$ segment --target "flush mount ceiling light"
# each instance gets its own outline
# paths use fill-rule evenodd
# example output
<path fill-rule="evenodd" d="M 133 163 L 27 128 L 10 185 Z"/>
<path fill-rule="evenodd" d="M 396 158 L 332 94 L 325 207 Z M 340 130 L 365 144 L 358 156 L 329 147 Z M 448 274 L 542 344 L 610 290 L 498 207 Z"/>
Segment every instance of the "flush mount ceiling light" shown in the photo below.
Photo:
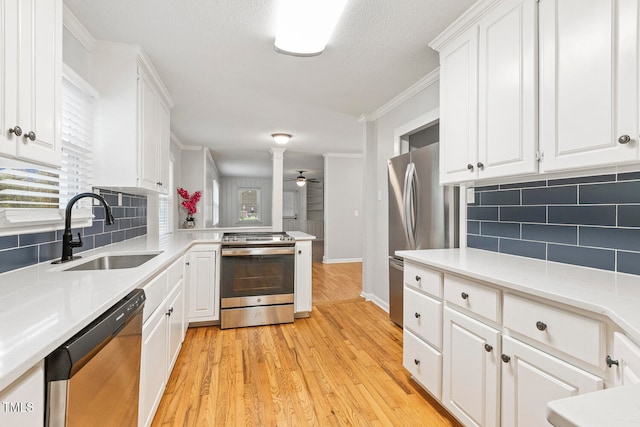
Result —
<path fill-rule="evenodd" d="M 275 133 L 271 135 L 275 142 L 280 145 L 286 144 L 290 139 L 292 135 L 284 133 Z"/>
<path fill-rule="evenodd" d="M 280 0 L 280 7 L 277 32 L 275 42 L 275 48 L 276 52 L 297 56 L 314 56 L 322 53 L 334 28 L 343 10 L 347 0 Z"/>

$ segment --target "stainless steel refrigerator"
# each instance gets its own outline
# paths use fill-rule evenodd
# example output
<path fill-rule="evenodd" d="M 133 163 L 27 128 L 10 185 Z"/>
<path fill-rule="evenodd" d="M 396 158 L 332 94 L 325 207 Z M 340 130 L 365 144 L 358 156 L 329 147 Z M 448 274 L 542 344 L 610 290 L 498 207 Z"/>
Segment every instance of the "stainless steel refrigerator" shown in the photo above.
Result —
<path fill-rule="evenodd" d="M 388 160 L 389 224 L 389 305 L 391 320 L 402 327 L 403 322 L 403 260 L 395 255 L 395 251 L 400 250 L 443 248 L 458 247 L 459 213 L 459 188 L 439 185 L 439 143 L 434 143 Z"/>

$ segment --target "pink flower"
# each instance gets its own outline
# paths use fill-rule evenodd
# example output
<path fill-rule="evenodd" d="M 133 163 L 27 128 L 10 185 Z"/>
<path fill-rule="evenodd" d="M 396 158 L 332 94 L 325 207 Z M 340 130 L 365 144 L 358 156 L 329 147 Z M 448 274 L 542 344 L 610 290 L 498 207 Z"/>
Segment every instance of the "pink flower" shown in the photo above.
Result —
<path fill-rule="evenodd" d="M 196 205 L 199 201 L 201 197 L 201 191 L 196 191 L 190 196 L 188 191 L 182 188 L 178 188 L 178 194 L 184 199 L 180 204 L 187 210 L 188 214 L 187 218 L 192 217 L 197 211 Z"/>

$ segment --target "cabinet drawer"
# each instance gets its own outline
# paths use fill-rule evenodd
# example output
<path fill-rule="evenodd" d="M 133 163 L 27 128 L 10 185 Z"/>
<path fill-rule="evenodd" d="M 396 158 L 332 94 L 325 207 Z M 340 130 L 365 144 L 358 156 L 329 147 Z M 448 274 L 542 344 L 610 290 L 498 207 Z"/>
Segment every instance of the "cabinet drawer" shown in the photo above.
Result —
<path fill-rule="evenodd" d="M 427 344 L 409 331 L 405 329 L 403 333 L 403 365 L 420 384 L 430 392 L 433 396 L 439 400 L 441 399 L 442 372 L 442 354 Z"/>
<path fill-rule="evenodd" d="M 504 300 L 504 327 L 537 341 L 598 367 L 604 368 L 605 354 L 605 326 L 602 322 L 584 317 L 578 314 L 570 312 L 551 306 L 505 293 Z"/>
<path fill-rule="evenodd" d="M 454 276 L 445 275 L 444 282 L 444 299 L 449 302 L 486 318 L 495 322 L 499 322 L 500 291 L 496 289 L 480 284 L 476 282 Z"/>
<path fill-rule="evenodd" d="M 404 268 L 404 284 L 442 299 L 442 274 L 438 272 L 410 263 L 405 261 Z"/>
<path fill-rule="evenodd" d="M 442 302 L 415 291 L 408 287 L 404 287 L 404 327 L 408 328 L 414 333 L 434 346 L 439 349 L 441 348 L 442 322 Z"/>
<path fill-rule="evenodd" d="M 181 257 L 167 268 L 168 275 L 168 286 L 170 291 L 183 277 L 183 271 L 184 265 L 183 258 Z"/>
<path fill-rule="evenodd" d="M 164 299 L 168 292 L 167 285 L 167 271 L 166 270 L 141 287 L 145 292 L 146 299 L 143 311 L 143 322 L 145 322 L 161 303 Z"/>

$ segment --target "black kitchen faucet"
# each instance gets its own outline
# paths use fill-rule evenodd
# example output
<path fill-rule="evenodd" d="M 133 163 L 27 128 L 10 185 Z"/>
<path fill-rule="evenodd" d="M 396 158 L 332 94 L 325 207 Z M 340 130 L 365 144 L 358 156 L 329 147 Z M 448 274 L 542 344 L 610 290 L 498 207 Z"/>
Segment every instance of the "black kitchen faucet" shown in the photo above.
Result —
<path fill-rule="evenodd" d="M 88 193 L 81 193 L 70 199 L 66 207 L 65 214 L 65 227 L 63 235 L 62 248 L 62 254 L 61 259 L 53 262 L 54 263 L 62 263 L 73 260 L 73 247 L 82 247 L 83 244 L 80 233 L 78 233 L 78 241 L 73 241 L 73 237 L 71 231 L 71 223 L 72 207 L 79 199 L 87 197 L 92 197 L 101 202 L 105 209 L 106 225 L 112 225 L 114 222 L 114 218 L 112 214 L 111 209 L 104 198 L 98 194 L 86 192 Z"/>

